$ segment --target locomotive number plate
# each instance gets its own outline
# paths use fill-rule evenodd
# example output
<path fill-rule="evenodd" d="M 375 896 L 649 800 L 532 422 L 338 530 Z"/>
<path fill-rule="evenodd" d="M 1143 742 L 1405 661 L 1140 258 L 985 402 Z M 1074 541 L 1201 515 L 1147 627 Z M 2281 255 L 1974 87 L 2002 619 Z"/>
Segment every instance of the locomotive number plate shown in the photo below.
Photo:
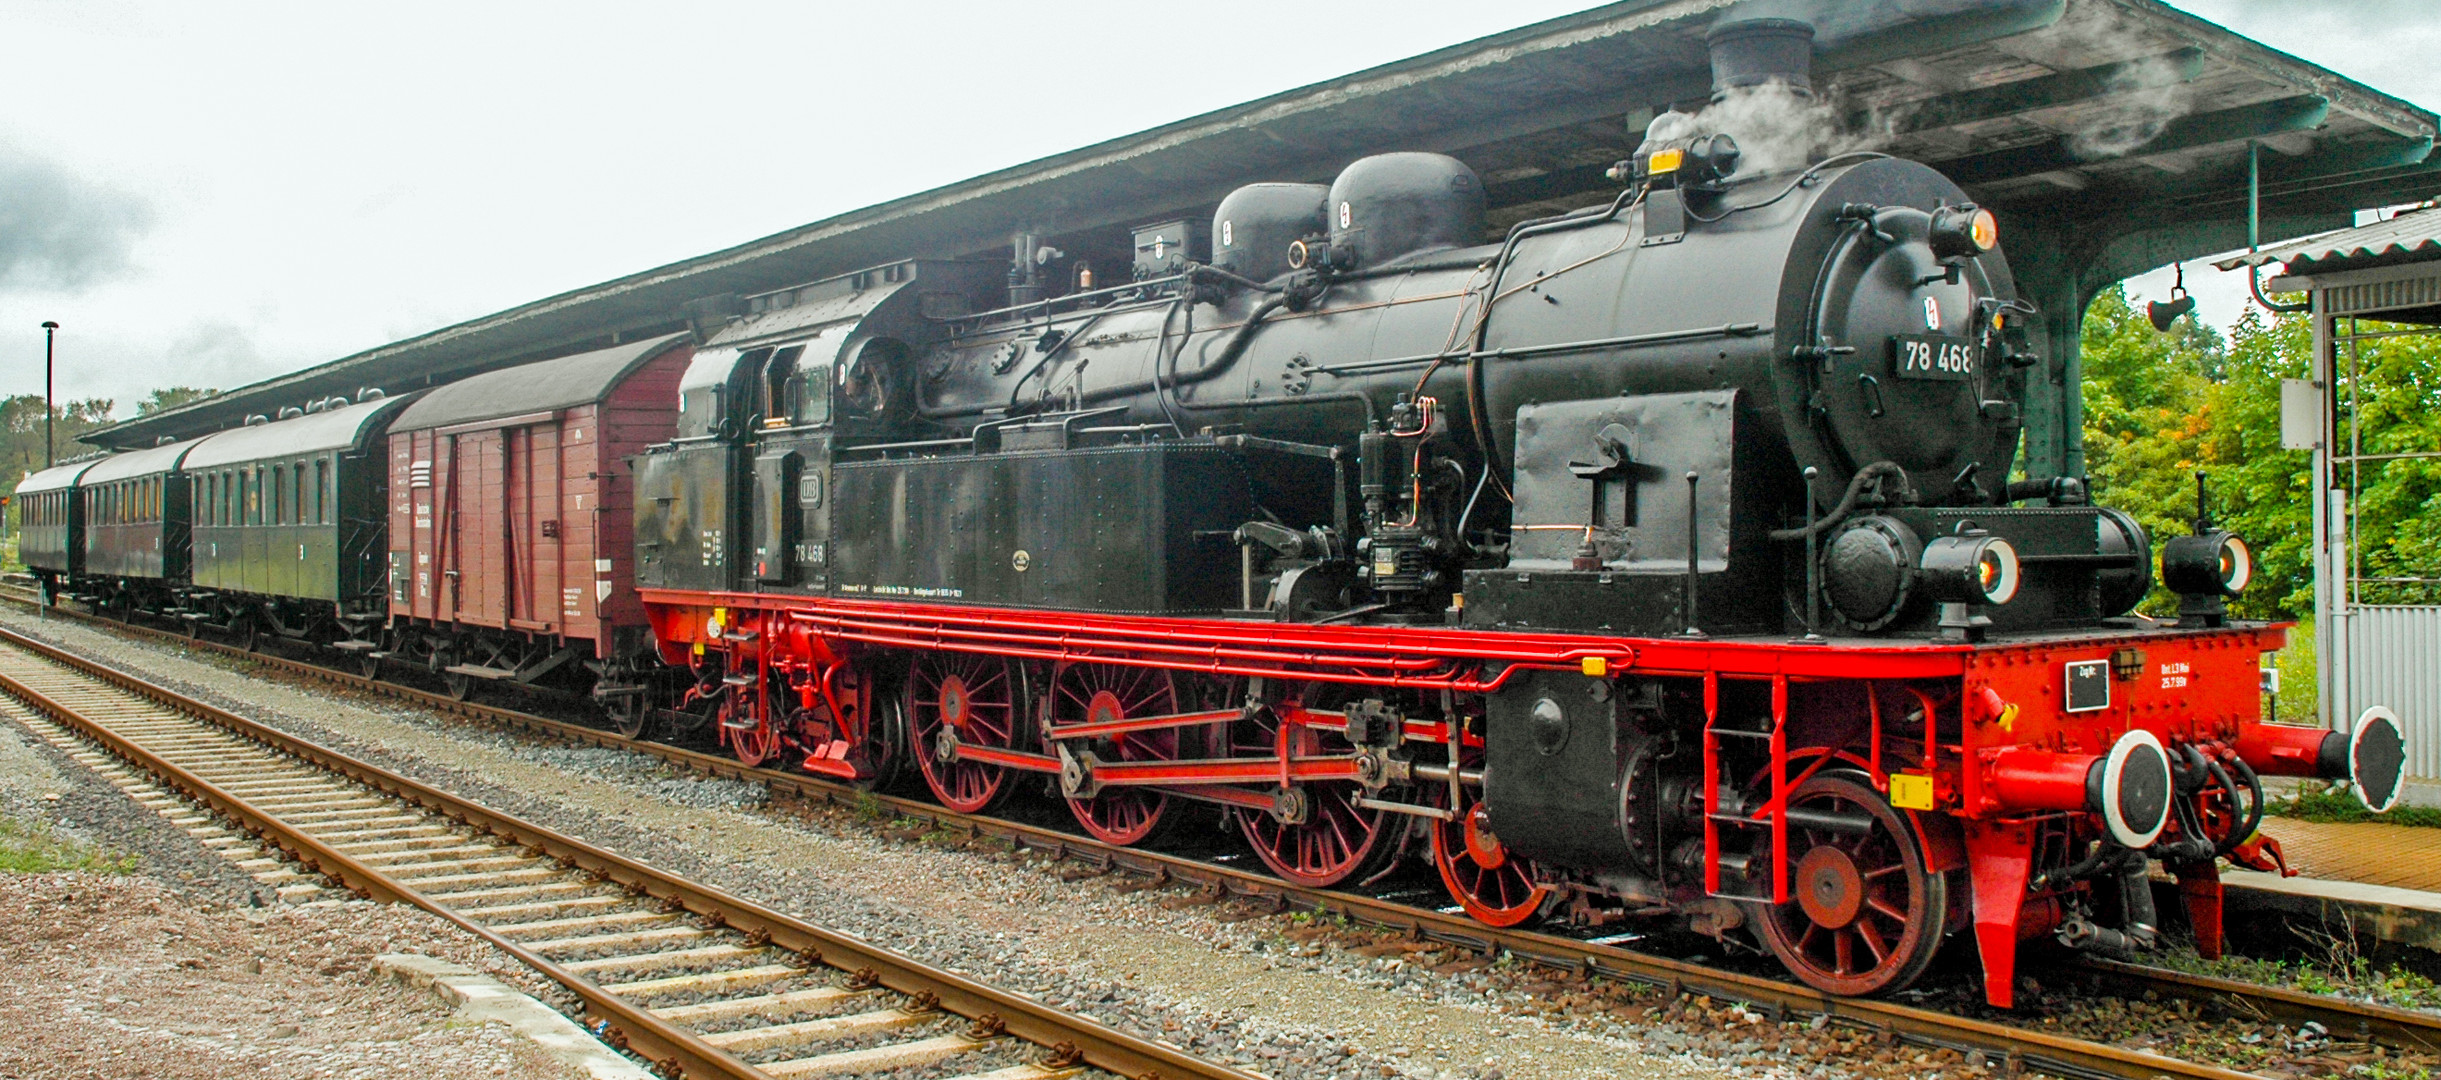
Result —
<path fill-rule="evenodd" d="M 1952 381 L 1965 381 L 1974 378 L 1980 363 L 1980 349 L 1974 340 L 1963 336 L 1898 334 L 1892 336 L 1892 348 L 1896 374 L 1903 378 Z"/>

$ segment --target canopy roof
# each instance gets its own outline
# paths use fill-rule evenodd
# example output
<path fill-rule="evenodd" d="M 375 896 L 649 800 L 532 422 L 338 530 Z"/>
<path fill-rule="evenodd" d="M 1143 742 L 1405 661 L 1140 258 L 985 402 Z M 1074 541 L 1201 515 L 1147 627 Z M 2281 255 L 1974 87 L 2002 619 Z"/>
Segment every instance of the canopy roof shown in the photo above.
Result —
<path fill-rule="evenodd" d="M 239 423 L 243 416 L 373 385 L 398 393 L 489 370 L 685 328 L 707 298 L 755 294 L 905 258 L 997 257 L 1018 228 L 1058 237 L 1205 214 L 1235 185 L 1264 180 L 1326 181 L 1354 157 L 1411 148 L 1454 153 L 1485 177 L 1494 226 L 1607 197 L 1604 169 L 1630 153 L 1656 110 L 1702 104 L 1711 89 L 1704 33 L 1726 15 L 1765 12 L 1726 0 L 1623 0 L 868 207 L 723 250 L 560 294 L 85 435 L 99 445 L 138 446 Z M 1813 81 L 1850 143 L 1925 161 L 1945 170 L 2008 219 L 2041 214 L 2059 241 L 2058 259 L 2118 274 L 2243 244 L 2249 145 L 2261 144 L 2264 220 L 2295 234 L 2354 208 L 2403 202 L 2441 192 L 2441 163 L 2428 162 L 2438 125 L 2434 114 L 2150 0 L 1853 0 L 1819 28 Z M 2199 221 L 2219 230 L 2210 237 L 2169 227 Z"/>

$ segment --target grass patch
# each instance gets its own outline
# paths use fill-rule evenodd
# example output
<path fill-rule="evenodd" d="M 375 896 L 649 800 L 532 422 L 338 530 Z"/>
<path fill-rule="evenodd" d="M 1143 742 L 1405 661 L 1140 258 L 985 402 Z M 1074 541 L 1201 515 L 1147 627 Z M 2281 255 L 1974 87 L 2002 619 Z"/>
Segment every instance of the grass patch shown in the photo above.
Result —
<path fill-rule="evenodd" d="M 2323 782 L 2307 781 L 2300 784 L 2295 795 L 2288 799 L 2272 799 L 2267 806 L 2267 813 L 2306 821 L 2331 823 L 2372 822 L 2419 827 L 2441 828 L 2441 807 L 2398 806 L 2387 812 L 2377 815 L 2368 810 L 2348 791 Z"/>
<path fill-rule="evenodd" d="M 2207 962 L 2188 949 L 2166 950 L 2148 959 L 2164 967 L 2212 977 L 2374 1002 L 2400 1008 L 2441 1009 L 2441 986 L 2425 975 L 2399 966 L 2379 967 L 2363 953 L 2353 932 L 2339 925 L 2317 928 L 2300 928 L 2306 955 L 2279 960 L 2229 955 Z"/>
<path fill-rule="evenodd" d="M 47 873 L 65 871 L 88 871 L 116 874 L 132 873 L 138 861 L 135 855 L 101 851 L 59 839 L 39 826 L 0 816 L 0 872 L 21 873 Z"/>

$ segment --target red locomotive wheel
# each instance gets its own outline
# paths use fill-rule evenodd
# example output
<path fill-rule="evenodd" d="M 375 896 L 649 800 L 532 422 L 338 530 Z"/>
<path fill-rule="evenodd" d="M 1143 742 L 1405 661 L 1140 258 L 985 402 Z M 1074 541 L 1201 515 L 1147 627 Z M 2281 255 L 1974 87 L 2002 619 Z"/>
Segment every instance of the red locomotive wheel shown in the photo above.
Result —
<path fill-rule="evenodd" d="M 1847 774 L 1818 774 L 1791 792 L 1788 803 L 1867 826 L 1861 830 L 1791 827 L 1788 840 L 1795 855 L 1790 903 L 1764 907 L 1756 923 L 1766 944 L 1791 972 L 1812 986 L 1842 996 L 1864 996 L 1904 987 L 1916 979 L 1929 964 L 1942 942 L 1949 905 L 1946 877 L 1927 872 L 1924 854 L 1911 824 L 1862 778 Z"/>
<path fill-rule="evenodd" d="M 1170 674 L 1159 670 L 1116 665 L 1068 664 L 1056 671 L 1048 694 L 1044 716 L 1048 725 L 1100 723 L 1180 712 Z M 1155 835 L 1168 820 L 1172 802 L 1167 795 L 1144 787 L 1106 787 L 1092 798 L 1066 800 L 1073 814 L 1088 834 L 1107 843 L 1124 846 L 1141 843 Z M 1098 759 L 1109 761 L 1174 760 L 1180 757 L 1181 732 L 1170 728 L 1085 740 L 1076 749 L 1090 749 Z"/>
<path fill-rule="evenodd" d="M 1433 831 L 1433 849 L 1436 866 L 1446 887 L 1470 916 L 1493 927 L 1514 927 L 1528 922 L 1538 915 L 1554 894 L 1550 888 L 1535 883 L 1532 864 L 1505 851 L 1492 831 L 1481 803 L 1470 805 L 1457 821 L 1436 822 Z"/>
<path fill-rule="evenodd" d="M 1537 917 L 1554 896 L 1552 889 L 1536 883 L 1532 862 L 1508 852 L 1499 840 L 1476 790 L 1467 788 L 1460 812 L 1454 820 L 1435 821 L 1431 830 L 1434 861 L 1446 888 L 1472 918 L 1498 928 L 1523 925 Z M 1479 745 L 1466 747 L 1460 757 L 1461 768 L 1470 770 L 1482 768 L 1482 751 Z M 1433 785 L 1436 805 L 1448 803 L 1446 789 Z"/>
<path fill-rule="evenodd" d="M 1019 723 L 1020 673 L 1005 659 L 971 654 L 933 652 L 920 655 L 909 674 L 904 693 L 904 710 L 910 738 L 908 746 L 937 801 L 959 813 L 980 813 L 997 803 L 1009 789 L 1007 770 L 998 766 L 947 758 L 944 751 L 952 744 L 1013 748 Z"/>
<path fill-rule="evenodd" d="M 723 737 L 740 762 L 750 767 L 758 767 L 777 758 L 782 750 L 783 738 L 778 729 L 767 717 L 755 726 L 747 728 L 722 728 Z"/>
<path fill-rule="evenodd" d="M 1269 813 L 1242 809 L 1236 812 L 1242 833 L 1263 863 L 1280 878 L 1308 887 L 1329 887 L 1372 874 L 1396 856 L 1399 844 L 1386 839 L 1385 812 L 1359 806 L 1364 788 L 1352 782 L 1323 782 L 1302 785 L 1308 808 L 1304 821 L 1288 825 Z M 1233 731 L 1234 757 L 1277 758 L 1279 725 L 1266 713 L 1237 722 Z M 1339 733 L 1303 728 L 1297 732 L 1301 744 L 1290 749 L 1297 755 L 1344 754 L 1352 748 Z M 1314 685 L 1302 705 L 1319 710 L 1338 709 L 1353 695 L 1338 686 Z"/>

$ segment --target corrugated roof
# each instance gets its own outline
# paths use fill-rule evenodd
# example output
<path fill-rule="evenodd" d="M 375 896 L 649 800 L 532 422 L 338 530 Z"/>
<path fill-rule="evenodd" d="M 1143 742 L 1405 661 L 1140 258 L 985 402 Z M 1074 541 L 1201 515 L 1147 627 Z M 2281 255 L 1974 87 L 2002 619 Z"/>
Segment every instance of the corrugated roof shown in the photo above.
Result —
<path fill-rule="evenodd" d="M 2441 258 L 2441 206 L 2400 213 L 2391 219 L 2321 234 L 2281 246 L 2217 261 L 2215 265 L 2224 270 L 2284 263 L 2286 274 L 2297 275 L 2428 259 Z"/>
<path fill-rule="evenodd" d="M 649 340 L 481 374 L 440 387 L 423 395 L 391 424 L 391 431 L 420 430 L 567 408 L 600 401 L 633 371 L 687 339 L 686 334 L 672 334 Z"/>
<path fill-rule="evenodd" d="M 183 464 L 190 471 L 228 464 L 249 462 L 358 446 L 374 423 L 411 400 L 407 395 L 376 400 L 294 418 L 223 431 L 201 440 Z"/>

